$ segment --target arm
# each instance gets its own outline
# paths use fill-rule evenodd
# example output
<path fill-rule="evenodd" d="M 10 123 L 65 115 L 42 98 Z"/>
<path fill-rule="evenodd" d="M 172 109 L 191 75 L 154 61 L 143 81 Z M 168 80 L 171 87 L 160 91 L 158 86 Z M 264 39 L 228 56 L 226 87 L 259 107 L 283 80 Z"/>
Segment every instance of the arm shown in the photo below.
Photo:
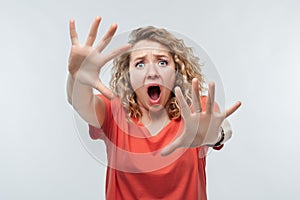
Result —
<path fill-rule="evenodd" d="M 81 84 L 80 82 L 75 80 L 75 79 L 69 72 L 67 82 L 67 95 L 68 101 L 73 107 L 81 116 L 86 122 L 98 128 L 100 128 L 105 118 L 105 105 L 102 99 L 94 95 L 92 87 L 90 87 L 86 85 Z"/>
<path fill-rule="evenodd" d="M 72 95 L 73 91 L 74 79 L 71 75 L 72 74 L 68 74 L 66 89 L 67 93 L 67 99 L 69 104 L 72 105 Z"/>
<path fill-rule="evenodd" d="M 73 79 L 71 75 L 69 78 L 68 83 L 74 83 L 69 85 L 73 86 L 73 91 L 68 93 L 72 94 L 71 98 L 71 102 L 73 107 L 80 116 L 89 124 L 98 128 L 101 128 L 105 118 L 105 105 L 102 99 L 93 94 L 93 89 L 91 86 L 85 85 L 76 80 Z"/>
<path fill-rule="evenodd" d="M 105 118 L 105 105 L 102 99 L 94 95 L 93 88 L 99 91 L 108 98 L 113 98 L 112 92 L 99 80 L 99 74 L 102 68 L 107 62 L 123 52 L 127 51 L 130 47 L 129 45 L 125 45 L 117 49 L 106 55 L 103 55 L 102 52 L 111 40 L 117 29 L 117 24 L 112 24 L 107 32 L 94 48 L 93 45 L 97 35 L 97 31 L 101 20 L 101 18 L 97 16 L 92 25 L 88 37 L 84 45 L 79 43 L 74 20 L 70 20 L 70 35 L 72 43 L 72 46 L 69 58 L 69 67 L 68 65 L 69 73 L 67 83 L 67 93 L 68 101 L 83 119 L 88 123 L 99 128 L 101 127 Z"/>

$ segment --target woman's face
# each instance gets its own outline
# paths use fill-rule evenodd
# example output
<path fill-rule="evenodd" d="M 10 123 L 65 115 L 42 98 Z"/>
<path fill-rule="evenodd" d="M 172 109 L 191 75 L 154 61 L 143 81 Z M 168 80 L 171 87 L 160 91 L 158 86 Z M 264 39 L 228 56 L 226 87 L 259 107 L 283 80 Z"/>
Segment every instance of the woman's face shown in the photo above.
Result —
<path fill-rule="evenodd" d="M 174 86 L 175 80 L 175 64 L 172 56 L 167 48 L 163 45 L 157 42 L 146 40 L 142 40 L 137 43 L 133 46 L 132 51 L 130 55 L 129 66 L 130 79 L 131 85 L 133 89 L 136 94 L 138 103 L 140 107 L 149 110 L 151 109 L 152 111 L 159 110 L 165 107 L 170 97 L 171 92 Z"/>

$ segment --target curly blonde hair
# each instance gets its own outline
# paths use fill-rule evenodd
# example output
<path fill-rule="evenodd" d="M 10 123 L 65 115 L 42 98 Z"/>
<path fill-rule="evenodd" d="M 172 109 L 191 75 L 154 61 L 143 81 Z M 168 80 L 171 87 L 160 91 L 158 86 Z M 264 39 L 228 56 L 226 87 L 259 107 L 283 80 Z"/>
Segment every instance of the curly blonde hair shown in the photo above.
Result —
<path fill-rule="evenodd" d="M 168 105 L 168 114 L 170 119 L 176 119 L 180 118 L 180 108 L 174 93 L 174 88 L 179 85 L 185 98 L 188 104 L 191 105 L 192 87 L 192 78 L 198 78 L 199 82 L 199 86 L 201 93 L 204 89 L 204 79 L 200 69 L 199 58 L 195 56 L 191 47 L 187 47 L 182 39 L 179 39 L 165 29 L 148 26 L 133 30 L 129 37 L 129 43 L 133 46 L 138 42 L 142 40 L 147 40 L 157 42 L 168 48 L 175 62 L 176 74 L 176 80 L 171 94 L 167 104 Z M 130 52 L 126 52 L 113 61 L 112 76 L 110 83 L 110 87 L 115 95 L 119 96 L 121 102 L 129 117 L 140 119 L 142 117 L 142 113 L 137 102 L 136 95 L 130 84 L 129 68 Z"/>

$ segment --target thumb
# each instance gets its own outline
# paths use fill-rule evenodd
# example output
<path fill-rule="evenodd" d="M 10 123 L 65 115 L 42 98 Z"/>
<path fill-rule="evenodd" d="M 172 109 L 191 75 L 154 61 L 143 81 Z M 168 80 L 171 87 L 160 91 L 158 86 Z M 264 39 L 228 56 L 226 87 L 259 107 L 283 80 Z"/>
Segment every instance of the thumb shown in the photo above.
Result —
<path fill-rule="evenodd" d="M 178 137 L 175 141 L 168 145 L 164 148 L 163 149 L 160 153 L 162 157 L 163 156 L 164 157 L 169 155 L 175 151 L 176 149 L 180 147 L 179 139 Z"/>

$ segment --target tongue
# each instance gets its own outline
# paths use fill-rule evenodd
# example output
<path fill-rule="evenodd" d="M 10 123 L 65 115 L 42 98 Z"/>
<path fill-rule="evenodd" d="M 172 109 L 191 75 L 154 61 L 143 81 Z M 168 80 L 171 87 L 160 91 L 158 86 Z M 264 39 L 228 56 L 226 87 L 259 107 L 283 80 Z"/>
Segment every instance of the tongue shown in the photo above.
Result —
<path fill-rule="evenodd" d="M 156 100 L 159 98 L 159 90 L 157 88 L 153 88 L 149 91 L 149 95 L 151 99 Z"/>

